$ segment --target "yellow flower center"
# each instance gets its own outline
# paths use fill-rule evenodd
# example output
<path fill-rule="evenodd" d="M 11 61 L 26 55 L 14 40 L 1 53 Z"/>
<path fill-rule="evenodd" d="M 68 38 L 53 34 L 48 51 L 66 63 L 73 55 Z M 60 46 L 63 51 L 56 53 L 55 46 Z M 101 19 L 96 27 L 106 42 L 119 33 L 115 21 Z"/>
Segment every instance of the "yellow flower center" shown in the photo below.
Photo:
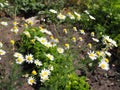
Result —
<path fill-rule="evenodd" d="M 106 57 L 105 62 L 108 63 L 109 61 L 108 57 L 107 59 Z"/>
<path fill-rule="evenodd" d="M 101 55 L 99 51 L 96 52 L 96 53 L 99 57 Z"/>
<path fill-rule="evenodd" d="M 21 59 L 19 56 L 17 61 L 20 62 L 22 61 L 22 57 Z"/>
<path fill-rule="evenodd" d="M 49 74 L 47 73 L 49 72 L 44 72 L 44 74 L 43 72 L 41 76 L 43 77 Z"/>
<path fill-rule="evenodd" d="M 29 57 L 27 58 L 29 61 L 33 59 L 32 58 L 31 56 L 27 56 Z"/>
<path fill-rule="evenodd" d="M 41 40 L 42 43 L 46 42 L 44 41 L 46 40 Z"/>
<path fill-rule="evenodd" d="M 34 80 L 32 79 L 31 78 L 30 83 L 34 83 Z"/>
<path fill-rule="evenodd" d="M 94 57 L 96 55 L 92 53 L 90 54 L 89 55 L 89 56 Z"/>
<path fill-rule="evenodd" d="M 102 64 L 101 67 L 103 70 L 105 68 L 105 64 Z"/>
<path fill-rule="evenodd" d="M 34 69 L 32 72 L 33 75 L 36 75 L 37 73 Z"/>

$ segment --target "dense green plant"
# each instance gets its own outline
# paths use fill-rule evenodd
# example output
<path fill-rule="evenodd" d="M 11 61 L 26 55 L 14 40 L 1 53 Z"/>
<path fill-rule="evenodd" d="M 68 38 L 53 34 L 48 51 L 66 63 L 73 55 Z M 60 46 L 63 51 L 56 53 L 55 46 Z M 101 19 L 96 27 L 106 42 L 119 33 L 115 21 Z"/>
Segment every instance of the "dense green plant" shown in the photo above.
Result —
<path fill-rule="evenodd" d="M 18 59 L 19 57 L 16 59 L 16 63 L 20 64 L 22 64 L 23 62 L 23 71 L 28 74 L 28 77 L 34 77 L 35 81 L 31 83 L 28 79 L 28 83 L 36 87 L 41 87 L 40 90 L 77 90 L 81 89 L 84 90 L 89 90 L 89 86 L 87 82 L 85 80 L 87 79 L 84 77 L 78 77 L 76 73 L 75 74 L 75 69 L 73 63 L 73 59 L 69 52 L 68 54 L 66 49 L 64 52 L 64 49 L 58 47 L 61 47 L 57 45 L 56 44 L 58 43 L 52 42 L 55 46 L 49 47 L 50 46 L 45 44 L 48 43 L 40 40 L 46 37 L 50 42 L 52 40 L 48 37 L 50 36 L 46 34 L 43 34 L 43 32 L 45 33 L 46 31 L 46 29 L 43 29 L 41 26 L 40 28 L 34 27 L 28 27 L 30 28 L 25 28 L 25 29 L 21 37 L 21 39 L 18 43 L 17 46 L 19 47 L 18 52 L 20 52 L 26 59 L 26 57 L 28 54 L 32 54 L 34 58 L 33 62 L 30 62 L 25 59 L 25 62 L 23 61 L 20 63 L 21 61 L 21 59 Z M 42 76 L 44 76 L 44 74 L 42 74 L 43 69 L 44 70 L 47 69 L 50 73 L 49 78 L 48 76 L 45 80 Z M 42 64 L 41 66 L 37 66 L 35 63 L 36 60 L 40 60 L 38 61 L 43 63 Z M 52 55 L 50 57 L 48 56 L 47 58 L 47 54 L 48 54 Z M 56 40 L 57 39 L 52 38 L 54 42 Z M 63 50 L 61 53 L 61 49 Z M 48 30 L 47 33 L 49 32 Z M 45 30 L 45 32 L 43 31 Z M 60 52 L 59 50 L 60 48 Z M 47 79 L 48 78 L 50 79 Z M 33 85 L 34 84 L 36 85 Z"/>
<path fill-rule="evenodd" d="M 16 15 L 21 15 L 21 14 L 25 16 L 25 17 L 29 17 L 33 15 L 35 15 L 40 11 L 44 11 L 51 8 L 55 8 L 59 9 L 64 6 L 64 0 L 55 0 L 57 1 L 51 0 L 53 1 L 49 0 L 11 0 L 9 1 L 11 4 L 12 7 L 13 5 Z"/>

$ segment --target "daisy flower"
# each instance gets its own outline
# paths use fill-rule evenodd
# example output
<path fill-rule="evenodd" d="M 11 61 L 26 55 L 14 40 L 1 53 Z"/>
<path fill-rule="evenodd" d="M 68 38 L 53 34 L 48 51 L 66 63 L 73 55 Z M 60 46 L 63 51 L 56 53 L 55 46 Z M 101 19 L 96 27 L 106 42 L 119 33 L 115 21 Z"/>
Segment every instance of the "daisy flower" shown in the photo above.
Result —
<path fill-rule="evenodd" d="M 59 47 L 60 48 L 57 48 L 58 53 L 64 53 L 64 49 Z"/>
<path fill-rule="evenodd" d="M 21 64 L 25 61 L 23 56 L 19 56 L 16 60 L 17 65 L 18 64 Z"/>
<path fill-rule="evenodd" d="M 1 49 L 0 50 L 0 55 L 5 55 L 6 53 L 7 52 Z"/>
<path fill-rule="evenodd" d="M 2 20 L 1 25 L 7 26 L 8 24 L 8 23 L 3 21 Z"/>
<path fill-rule="evenodd" d="M 13 56 L 16 57 L 23 57 L 23 55 L 21 53 L 15 52 Z"/>
<path fill-rule="evenodd" d="M 52 71 L 54 70 L 53 66 L 51 65 L 49 65 L 48 69 Z"/>
<path fill-rule="evenodd" d="M 78 20 L 80 20 L 81 16 L 80 14 L 74 11 L 74 13 L 77 17 Z"/>
<path fill-rule="evenodd" d="M 83 41 L 83 38 L 81 37 L 78 38 L 80 39 L 78 40 Z"/>
<path fill-rule="evenodd" d="M 54 56 L 50 54 L 46 54 L 46 55 L 52 62 L 54 60 Z"/>
<path fill-rule="evenodd" d="M 37 75 L 37 73 L 34 69 L 31 73 L 33 74 L 31 75 Z"/>
<path fill-rule="evenodd" d="M 68 29 L 63 29 L 63 31 L 66 35 L 68 33 L 67 30 Z"/>
<path fill-rule="evenodd" d="M 47 76 L 51 74 L 50 70 L 44 68 L 41 72 L 40 75 L 42 77 Z"/>
<path fill-rule="evenodd" d="M 72 41 L 75 42 L 76 42 L 76 38 L 74 37 L 72 37 Z"/>
<path fill-rule="evenodd" d="M 99 68 L 100 67 L 104 70 L 108 71 L 109 69 L 109 64 L 107 62 L 103 61 L 102 60 L 99 64 Z"/>
<path fill-rule="evenodd" d="M 70 48 L 69 44 L 66 43 L 65 45 L 65 49 L 69 49 Z"/>
<path fill-rule="evenodd" d="M 80 33 L 84 35 L 85 35 L 85 31 L 84 30 L 80 30 Z"/>
<path fill-rule="evenodd" d="M 38 60 L 36 60 L 34 61 L 35 65 L 40 66 L 42 66 L 42 62 Z"/>
<path fill-rule="evenodd" d="M 56 14 L 58 12 L 56 10 L 52 9 L 48 10 L 52 13 Z"/>
<path fill-rule="evenodd" d="M 40 38 L 36 36 L 35 39 L 37 39 L 40 43 L 44 45 L 48 42 L 46 38 L 42 37 L 40 37 Z"/>
<path fill-rule="evenodd" d="M 77 28 L 75 27 L 72 28 L 74 29 L 72 30 L 77 31 Z"/>
<path fill-rule="evenodd" d="M 51 42 L 46 42 L 45 45 L 47 48 L 53 47 L 52 46 Z"/>
<path fill-rule="evenodd" d="M 67 14 L 70 19 L 75 19 L 75 16 L 70 12 L 67 13 Z"/>
<path fill-rule="evenodd" d="M 10 40 L 10 42 L 13 46 L 15 43 L 15 41 L 14 40 Z"/>
<path fill-rule="evenodd" d="M 15 26 L 18 24 L 15 20 L 13 23 L 14 27 Z"/>
<path fill-rule="evenodd" d="M 90 52 L 92 51 L 88 52 L 89 58 L 93 60 L 97 59 L 97 56 L 95 52 L 94 51 Z"/>
<path fill-rule="evenodd" d="M 90 43 L 88 43 L 88 47 L 91 49 L 92 48 L 92 44 Z"/>
<path fill-rule="evenodd" d="M 26 62 L 30 63 L 34 63 L 33 62 L 34 59 L 32 54 L 29 54 L 25 56 L 25 58 Z"/>
<path fill-rule="evenodd" d="M 22 32 L 29 38 L 31 37 L 30 33 L 27 31 Z"/>
<path fill-rule="evenodd" d="M 65 20 L 66 18 L 66 16 L 61 13 L 60 12 L 57 16 L 57 18 L 61 20 Z"/>
<path fill-rule="evenodd" d="M 112 40 L 109 36 L 103 36 L 103 41 L 102 39 L 103 43 L 104 45 L 105 43 L 108 47 L 112 48 L 113 46 L 117 47 L 117 45 L 116 41 Z"/>
<path fill-rule="evenodd" d="M 34 77 L 29 77 L 27 81 L 29 85 L 37 84 L 36 83 L 36 79 L 35 81 Z"/>
<path fill-rule="evenodd" d="M 95 34 L 94 32 L 93 32 L 91 32 L 91 36 L 93 36 L 94 38 Z"/>
<path fill-rule="evenodd" d="M 18 32 L 19 31 L 17 26 L 14 26 L 11 30 L 12 33 L 13 31 L 16 35 Z"/>
<path fill-rule="evenodd" d="M 40 78 L 42 79 L 39 81 L 44 82 L 46 82 L 44 81 L 49 80 L 49 77 L 48 76 L 44 76 Z"/>

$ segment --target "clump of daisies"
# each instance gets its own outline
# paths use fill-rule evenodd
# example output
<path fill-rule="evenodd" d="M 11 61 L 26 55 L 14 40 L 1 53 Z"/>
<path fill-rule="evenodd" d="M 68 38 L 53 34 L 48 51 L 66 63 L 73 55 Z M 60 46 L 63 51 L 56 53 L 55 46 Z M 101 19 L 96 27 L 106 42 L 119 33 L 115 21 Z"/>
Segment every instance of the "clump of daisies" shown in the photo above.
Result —
<path fill-rule="evenodd" d="M 67 18 L 71 20 L 78 20 L 78 22 L 81 18 L 81 16 L 78 12 L 74 11 L 73 12 L 71 11 L 65 12 L 67 13 L 61 12 L 59 12 L 53 9 L 50 9 L 49 12 L 56 15 L 58 17 L 56 18 L 62 21 L 65 21 Z"/>
<path fill-rule="evenodd" d="M 37 28 L 33 28 L 27 29 L 30 27 L 24 29 L 22 36 L 21 34 L 23 42 L 21 43 L 24 43 L 19 46 L 24 47 L 24 52 L 15 52 L 13 56 L 15 57 L 15 60 L 16 64 L 24 65 L 24 64 L 29 66 L 30 72 L 30 74 L 28 71 L 27 76 L 27 81 L 29 85 L 33 85 L 38 83 L 36 82 L 40 82 L 44 84 L 45 83 L 50 80 L 51 74 L 52 76 L 52 71 L 54 71 L 54 65 L 58 65 L 54 62 L 56 62 L 56 57 L 62 57 L 58 55 L 65 55 L 63 54 L 64 52 L 64 48 L 60 47 L 57 46 L 57 45 L 59 42 L 59 40 L 53 36 L 53 35 L 50 31 L 45 28 L 44 28 L 41 26 Z M 65 44 L 67 50 L 68 48 L 69 50 L 69 46 L 67 43 L 66 46 Z M 2 44 L 1 45 L 2 47 Z"/>
<path fill-rule="evenodd" d="M 115 41 L 108 36 L 106 35 L 101 36 L 103 37 L 101 41 L 102 41 L 103 45 L 105 45 L 105 47 L 100 50 L 92 51 L 90 50 L 88 53 L 89 58 L 93 61 L 96 60 L 98 61 L 98 67 L 102 68 L 104 70 L 108 71 L 110 69 L 109 64 L 109 58 L 111 57 L 111 53 L 108 51 L 114 47 L 117 47 L 117 45 L 116 41 Z M 91 33 L 92 39 L 93 41 L 97 43 L 101 40 L 98 40 L 100 39 L 94 38 L 94 33 L 93 32 Z M 88 44 L 89 48 L 92 49 L 92 46 L 91 48 L 92 44 Z"/>

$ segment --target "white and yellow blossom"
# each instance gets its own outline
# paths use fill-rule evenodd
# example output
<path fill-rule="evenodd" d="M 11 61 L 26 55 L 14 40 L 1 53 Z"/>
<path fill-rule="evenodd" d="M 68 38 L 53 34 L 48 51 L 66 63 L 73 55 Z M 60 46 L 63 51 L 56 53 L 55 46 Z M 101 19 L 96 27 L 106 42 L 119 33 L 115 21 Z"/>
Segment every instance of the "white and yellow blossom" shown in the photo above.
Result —
<path fill-rule="evenodd" d="M 100 67 L 104 70 L 108 71 L 109 69 L 109 64 L 107 62 L 103 61 L 99 62 L 99 67 Z"/>
<path fill-rule="evenodd" d="M 28 24 L 25 23 L 24 26 L 26 28 L 28 28 Z"/>
<path fill-rule="evenodd" d="M 54 70 L 53 66 L 51 65 L 49 65 L 48 69 L 52 71 Z"/>
<path fill-rule="evenodd" d="M 13 46 L 15 43 L 15 41 L 14 40 L 10 40 L 10 42 Z"/>
<path fill-rule="evenodd" d="M 13 56 L 17 58 L 18 57 L 23 57 L 23 55 L 21 53 L 15 52 Z"/>
<path fill-rule="evenodd" d="M 35 35 L 35 39 L 40 42 L 40 43 L 44 45 L 48 42 L 46 38 L 44 37 L 40 37 L 40 38 L 36 36 Z"/>
<path fill-rule="evenodd" d="M 52 33 L 45 28 L 44 28 L 40 26 L 39 29 L 40 27 L 40 32 L 50 35 L 52 35 Z"/>
<path fill-rule="evenodd" d="M 84 29 L 80 30 L 80 33 L 84 35 L 85 35 L 85 31 L 83 30 Z"/>
<path fill-rule="evenodd" d="M 25 61 L 23 56 L 19 56 L 16 60 L 17 65 L 18 64 L 21 64 Z"/>
<path fill-rule="evenodd" d="M 58 12 L 56 10 L 52 9 L 48 10 L 52 13 L 56 14 Z"/>
<path fill-rule="evenodd" d="M 41 72 L 40 75 L 42 77 L 47 76 L 51 74 L 50 70 L 44 68 Z"/>
<path fill-rule="evenodd" d="M 64 49 L 60 47 L 58 48 L 57 49 L 58 53 L 64 53 Z"/>
<path fill-rule="evenodd" d="M 54 56 L 50 54 L 45 54 L 52 62 L 54 60 Z"/>
<path fill-rule="evenodd" d="M 27 31 L 22 32 L 29 38 L 31 37 L 30 33 Z"/>
<path fill-rule="evenodd" d="M 112 40 L 109 36 L 104 36 L 103 34 L 103 38 L 102 42 L 103 40 L 103 44 L 107 45 L 107 47 L 111 48 L 115 46 L 116 48 L 117 46 L 117 45 L 116 41 Z"/>
<path fill-rule="evenodd" d="M 65 49 L 69 49 L 70 47 L 70 46 L 67 42 L 65 45 Z"/>
<path fill-rule="evenodd" d="M 6 53 L 6 51 L 1 49 L 0 50 L 0 55 L 5 55 Z"/>
<path fill-rule="evenodd" d="M 53 46 L 51 43 L 52 42 L 46 42 L 45 45 L 48 49 L 49 48 Z"/>
<path fill-rule="evenodd" d="M 38 60 L 35 60 L 34 62 L 36 66 L 42 66 L 42 62 Z"/>
<path fill-rule="evenodd" d="M 63 31 L 66 35 L 68 33 L 67 30 L 68 29 L 63 29 Z"/>
<path fill-rule="evenodd" d="M 34 70 L 30 73 L 32 73 L 32 75 L 37 75 L 37 74 L 36 70 Z"/>
<path fill-rule="evenodd" d="M 77 31 L 77 28 L 75 27 L 72 28 L 74 29 L 72 30 Z"/>
<path fill-rule="evenodd" d="M 88 43 L 88 47 L 91 49 L 92 48 L 92 44 L 90 43 Z"/>
<path fill-rule="evenodd" d="M 15 33 L 16 34 L 17 34 L 19 30 L 17 26 L 14 26 L 11 30 L 11 32 Z"/>
<path fill-rule="evenodd" d="M 75 42 L 76 42 L 76 37 L 72 37 L 72 41 Z"/>
<path fill-rule="evenodd" d="M 47 80 L 49 80 L 49 75 L 51 74 L 50 70 L 44 68 L 41 72 L 40 74 L 41 80 L 39 81 L 44 82 Z"/>
<path fill-rule="evenodd" d="M 93 32 L 91 32 L 91 36 L 93 36 L 94 38 L 95 34 L 94 32 Z"/>
<path fill-rule="evenodd" d="M 75 20 L 75 16 L 70 12 L 67 13 L 67 14 L 69 18 L 73 20 L 74 18 Z"/>
<path fill-rule="evenodd" d="M 78 40 L 83 41 L 83 38 L 81 37 L 78 38 L 80 39 Z"/>
<path fill-rule="evenodd" d="M 7 26 L 8 24 L 8 23 L 3 21 L 2 20 L 1 25 Z"/>
<path fill-rule="evenodd" d="M 61 13 L 60 12 L 57 16 L 57 18 L 61 20 L 65 20 L 66 18 L 66 16 Z"/>
<path fill-rule="evenodd" d="M 89 58 L 93 60 L 97 59 L 98 56 L 97 55 L 94 51 L 90 51 L 89 53 L 88 51 Z"/>
<path fill-rule="evenodd" d="M 29 85 L 37 84 L 36 83 L 36 79 L 35 81 L 34 77 L 30 76 L 32 77 L 29 77 L 27 81 Z"/>
<path fill-rule="evenodd" d="M 25 56 L 25 61 L 28 63 L 33 63 L 33 61 L 34 59 L 32 54 L 29 54 Z"/>
<path fill-rule="evenodd" d="M 74 13 L 77 17 L 77 20 L 80 20 L 81 19 L 81 15 L 78 13 L 74 11 Z"/>

